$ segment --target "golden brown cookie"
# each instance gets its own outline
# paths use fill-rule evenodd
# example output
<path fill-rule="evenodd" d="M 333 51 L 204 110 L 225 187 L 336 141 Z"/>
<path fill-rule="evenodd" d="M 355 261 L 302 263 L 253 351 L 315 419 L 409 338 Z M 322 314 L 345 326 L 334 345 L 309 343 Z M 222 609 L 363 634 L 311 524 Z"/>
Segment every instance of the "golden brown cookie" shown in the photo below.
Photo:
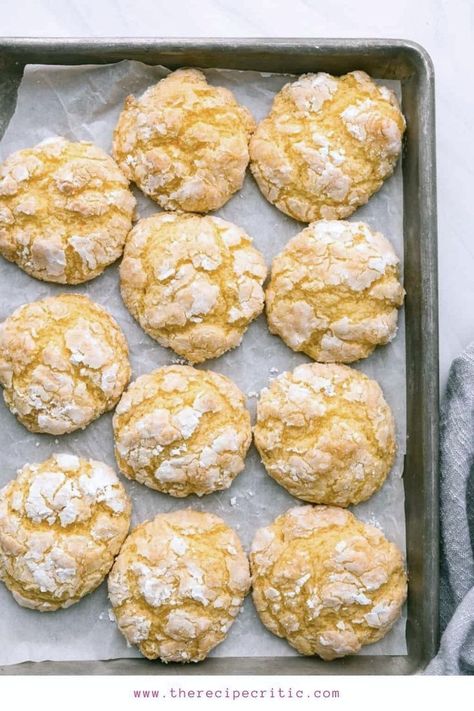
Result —
<path fill-rule="evenodd" d="M 116 458 L 120 469 L 126 476 L 159 491 L 180 497 L 195 493 L 200 496 L 229 487 L 237 474 L 243 470 L 245 457 L 251 442 L 250 416 L 245 407 L 244 396 L 233 382 L 225 376 L 209 371 L 201 371 L 188 366 L 175 365 L 160 368 L 135 380 L 123 395 L 116 409 L 113 420 Z"/>
<path fill-rule="evenodd" d="M 4 387 L 3 395 L 6 405 L 30 431 L 59 435 L 83 428 L 102 414 L 114 407 L 130 378 L 127 342 L 117 323 L 107 311 L 82 294 L 62 294 L 24 305 L 15 310 L 0 326 L 0 384 Z"/>
<path fill-rule="evenodd" d="M 321 220 L 310 225 L 289 241 L 285 248 L 273 261 L 270 281 L 266 291 L 266 311 L 270 331 L 280 336 L 291 349 L 305 353 L 316 361 L 349 363 L 369 356 L 377 345 L 386 344 L 395 337 L 397 330 L 398 308 L 402 305 L 405 292 L 400 284 L 399 261 L 390 243 L 381 233 L 373 231 L 365 223 Z"/>
<path fill-rule="evenodd" d="M 0 491 L 0 577 L 20 605 L 41 611 L 50 611 L 71 606 L 100 585 L 108 572 L 127 534 L 130 525 L 131 505 L 126 493 L 113 470 L 104 463 L 80 458 L 70 454 L 56 454 L 39 464 L 27 464 L 18 471 L 17 477 Z"/>
<path fill-rule="evenodd" d="M 127 177 L 163 208 L 169 210 L 177 209 L 199 213 L 219 209 L 242 186 L 249 159 L 248 141 L 256 125 L 248 109 L 239 105 L 230 90 L 209 85 L 201 71 L 194 69 L 180 69 L 172 73 L 147 90 L 140 99 L 128 97 L 115 129 L 113 149 L 114 156 Z"/>
<path fill-rule="evenodd" d="M 250 585 L 248 561 L 236 533 L 214 514 L 188 510 L 161 514 L 135 528 L 125 542 L 108 579 L 109 595 L 118 626 L 129 643 L 136 644 L 143 655 L 150 659 L 160 658 L 163 662 L 197 662 L 203 660 L 215 646 L 224 640 L 241 607 Z"/>
<path fill-rule="evenodd" d="M 294 496 L 313 503 L 337 505 L 345 507 L 366 500 L 382 486 L 394 462 L 396 447 L 394 418 L 378 384 L 360 372 L 346 366 L 314 363 L 301 365 L 291 372 L 286 372 L 272 381 L 269 387 L 262 391 L 257 407 L 257 420 L 254 430 L 255 442 L 268 474 Z"/>
<path fill-rule="evenodd" d="M 326 660 L 357 653 L 363 645 L 375 643 L 384 637 L 399 617 L 406 596 L 407 581 L 402 554 L 396 546 L 387 540 L 379 529 L 364 523 L 348 511 L 337 507 L 305 506 L 291 509 L 276 518 L 272 524 L 258 530 L 252 545 L 250 557 L 254 602 L 262 622 L 273 633 L 284 638 L 301 654 L 310 655 L 316 654 Z"/>
<path fill-rule="evenodd" d="M 338 219 L 349 216 L 382 186 L 384 180 L 392 174 L 400 152 L 405 123 L 396 96 L 384 86 L 378 86 L 365 72 L 355 71 L 340 77 L 335 77 L 325 73 L 305 74 L 296 81 L 286 84 L 274 99 L 270 114 L 258 125 L 250 144 L 251 170 L 264 196 L 280 210 L 299 221 L 309 222 L 323 218 Z"/>
<path fill-rule="evenodd" d="M 14 262 L 31 276 L 45 281 L 66 284 L 77 284 L 92 279 L 121 256 L 126 236 L 130 229 L 136 201 L 129 189 L 127 180 L 111 157 L 99 148 L 88 142 L 70 142 L 62 138 L 51 138 L 32 148 L 21 150 L 11 155 L 0 167 L 0 253 L 8 260 Z"/>
<path fill-rule="evenodd" d="M 266 268 L 262 254 L 253 247 L 251 238 L 240 228 L 218 217 L 161 213 L 139 221 L 128 237 L 120 271 L 121 291 L 124 303 L 146 332 L 164 346 L 169 347 L 192 363 L 198 363 L 221 355 L 228 350 L 238 346 L 248 326 L 263 310 L 264 296 L 262 285 L 266 275 Z"/>

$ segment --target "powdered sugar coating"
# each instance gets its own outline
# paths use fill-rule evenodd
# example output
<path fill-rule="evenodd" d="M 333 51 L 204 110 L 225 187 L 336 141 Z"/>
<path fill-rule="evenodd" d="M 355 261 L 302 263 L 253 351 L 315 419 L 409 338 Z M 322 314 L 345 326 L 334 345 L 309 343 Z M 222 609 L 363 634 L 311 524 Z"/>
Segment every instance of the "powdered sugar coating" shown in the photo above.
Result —
<path fill-rule="evenodd" d="M 230 379 L 209 371 L 200 371 L 188 366 L 176 365 L 162 367 L 135 380 L 123 395 L 116 409 L 113 420 L 116 458 L 120 469 L 126 476 L 157 490 L 182 498 L 193 493 L 199 496 L 229 487 L 236 475 L 243 470 L 245 457 L 251 441 L 250 416 L 244 405 L 244 396 Z"/>
<path fill-rule="evenodd" d="M 394 418 L 378 384 L 360 372 L 345 366 L 314 363 L 300 365 L 293 371 L 284 373 L 272 381 L 269 387 L 262 392 L 257 407 L 257 421 L 254 430 L 255 442 L 268 473 L 294 496 L 315 503 L 336 505 L 345 507 L 366 500 L 381 487 L 394 462 L 396 447 Z"/>
<path fill-rule="evenodd" d="M 172 73 L 147 90 L 140 99 L 128 97 L 115 129 L 113 149 L 114 156 L 127 177 L 135 182 L 141 190 L 166 210 L 178 209 L 193 212 L 206 212 L 220 208 L 242 185 L 249 159 L 248 141 L 256 125 L 249 111 L 238 104 L 231 92 L 225 88 L 208 85 L 204 75 L 196 69 L 180 69 Z"/>
<path fill-rule="evenodd" d="M 136 201 L 129 189 L 127 180 L 111 157 L 93 144 L 86 142 L 70 142 L 63 138 L 51 138 L 32 148 L 21 150 L 11 155 L 0 167 L 0 253 L 7 259 L 14 262 L 30 275 L 45 281 L 67 284 L 78 284 L 92 279 L 121 256 L 126 236 L 130 229 Z"/>
<path fill-rule="evenodd" d="M 370 355 L 376 346 L 386 344 L 396 336 L 397 328 L 398 308 L 403 304 L 404 292 L 399 280 L 399 260 L 390 243 L 382 234 L 371 229 L 365 223 L 328 220 L 321 220 L 311 224 L 290 240 L 281 253 L 273 260 L 271 276 L 266 292 L 266 310 L 270 331 L 279 335 L 289 347 L 296 351 L 302 351 L 317 361 L 349 363 Z"/>
<path fill-rule="evenodd" d="M 0 325 L 0 383 L 3 387 L 3 398 L 11 411 L 31 432 L 43 432 L 58 435 L 86 427 L 93 420 L 114 407 L 130 378 L 127 343 L 117 323 L 105 309 L 91 301 L 87 296 L 76 294 L 62 294 L 21 306 Z"/>
<path fill-rule="evenodd" d="M 188 509 L 157 515 L 154 520 L 146 522 L 135 528 L 125 542 L 109 576 L 109 595 L 119 629 L 130 643 L 137 644 L 142 654 L 150 659 L 160 658 L 163 662 L 197 662 L 203 660 L 216 645 L 222 642 L 239 611 L 250 584 L 248 561 L 236 533 L 215 515 Z"/>
<path fill-rule="evenodd" d="M 240 228 L 218 217 L 161 213 L 139 221 L 128 237 L 120 270 L 121 292 L 126 306 L 145 331 L 162 345 L 170 348 L 193 363 L 217 357 L 239 344 L 249 324 L 263 311 L 264 296 L 262 285 L 267 273 L 263 257 L 253 246 L 251 238 Z"/>
<path fill-rule="evenodd" d="M 395 95 L 385 87 L 379 87 L 365 72 L 355 71 L 340 77 L 322 73 L 302 75 L 298 80 L 288 84 L 276 95 L 270 114 L 259 124 L 250 141 L 251 170 L 264 196 L 279 209 L 295 219 L 305 222 L 321 219 L 340 219 L 350 215 L 382 186 L 384 180 L 392 174 L 400 152 L 405 123 Z"/>
<path fill-rule="evenodd" d="M 316 654 L 326 660 L 357 653 L 363 645 L 375 643 L 386 635 L 398 618 L 406 597 L 407 581 L 402 554 L 396 546 L 387 540 L 379 529 L 362 522 L 348 511 L 337 507 L 315 506 L 304 506 L 291 509 L 276 518 L 272 524 L 257 531 L 250 554 L 254 603 L 262 621 L 268 629 L 278 636 L 283 637 L 302 654 L 311 655 Z"/>
<path fill-rule="evenodd" d="M 57 454 L 38 464 L 27 464 L 18 471 L 16 478 L 0 491 L 0 577 L 20 605 L 42 611 L 51 611 L 74 604 L 100 584 L 111 567 L 129 528 L 131 512 L 131 504 L 114 471 L 104 463 L 67 454 Z"/>

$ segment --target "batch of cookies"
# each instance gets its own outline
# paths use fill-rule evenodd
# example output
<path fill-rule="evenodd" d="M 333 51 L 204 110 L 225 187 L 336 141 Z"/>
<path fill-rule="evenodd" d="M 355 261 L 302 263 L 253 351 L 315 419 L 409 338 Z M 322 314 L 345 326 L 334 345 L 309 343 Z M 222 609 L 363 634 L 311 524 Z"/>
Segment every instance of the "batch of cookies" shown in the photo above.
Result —
<path fill-rule="evenodd" d="M 30 432 L 60 435 L 82 429 L 114 407 L 113 430 L 117 468 L 127 478 L 174 497 L 201 496 L 228 488 L 243 469 L 252 438 L 251 420 L 242 392 L 228 377 L 193 366 L 238 347 L 250 322 L 265 310 L 269 330 L 295 351 L 303 352 L 313 360 L 273 379 L 259 395 L 253 438 L 268 474 L 305 506 L 295 506 L 255 533 L 249 562 L 236 533 L 219 516 L 186 508 L 159 515 L 129 532 L 132 502 L 115 472 L 104 463 L 61 452 L 40 463 L 26 464 L 0 493 L 0 577 L 20 605 L 43 612 L 68 607 L 99 586 L 107 575 L 110 600 L 119 631 L 148 658 L 166 661 L 200 661 L 226 637 L 250 588 L 262 623 L 301 653 L 333 660 L 381 639 L 395 623 L 407 595 L 403 555 L 378 529 L 362 522 L 345 508 L 366 500 L 382 487 L 395 459 L 395 421 L 378 384 L 347 364 L 366 357 L 397 334 L 397 310 L 403 302 L 398 259 L 388 239 L 364 223 L 343 221 L 378 190 L 392 173 L 401 150 L 405 122 L 394 94 L 359 70 L 337 78 L 324 73 L 303 75 L 276 94 L 270 114 L 258 125 L 227 89 L 209 85 L 201 72 L 187 68 L 171 73 L 137 99 L 128 97 L 114 133 L 112 158 L 90 143 L 53 138 L 11 155 L 0 167 L 0 253 L 34 278 L 66 285 L 88 282 L 121 257 L 120 286 L 124 304 L 146 333 L 188 363 L 163 366 L 132 381 L 126 339 L 113 316 L 86 296 L 68 292 L 20 306 L 0 326 L 0 379 L 6 406 Z M 248 164 L 264 197 L 281 211 L 307 225 L 274 259 L 268 284 L 265 260 L 243 229 L 208 213 L 221 207 L 242 186 Z M 128 183 L 132 182 L 164 209 L 134 224 L 135 198 Z"/>

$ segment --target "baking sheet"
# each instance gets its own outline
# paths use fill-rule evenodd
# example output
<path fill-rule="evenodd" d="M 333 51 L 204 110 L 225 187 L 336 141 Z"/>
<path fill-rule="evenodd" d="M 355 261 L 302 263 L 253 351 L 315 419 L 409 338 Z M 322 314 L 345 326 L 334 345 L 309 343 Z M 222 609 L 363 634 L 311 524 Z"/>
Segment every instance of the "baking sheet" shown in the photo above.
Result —
<path fill-rule="evenodd" d="M 167 73 L 167 69 L 124 60 L 116 64 L 100 66 L 27 66 L 20 86 L 16 110 L 0 144 L 0 158 L 56 134 L 72 140 L 90 140 L 110 152 L 113 127 L 128 93 L 138 94 Z M 43 614 L 18 607 L 4 586 L 0 586 L 0 664 L 47 660 L 92 660 L 139 656 L 135 649 L 129 648 L 111 620 L 105 585 L 68 610 Z M 298 502 L 266 475 L 253 446 L 243 473 L 238 476 L 229 490 L 201 498 L 175 499 L 128 481 L 124 482 L 133 500 L 133 525 L 162 512 L 188 506 L 217 513 L 237 530 L 247 550 L 256 529 Z M 398 455 L 393 469 L 381 492 L 354 509 L 358 517 L 380 526 L 388 537 L 405 550 L 404 495 L 402 477 L 406 432 L 404 312 L 400 312 L 399 333 L 395 341 L 356 366 L 379 381 L 394 412 L 397 425 Z M 38 282 L 4 260 L 0 260 L 0 320 L 20 304 L 64 291 L 84 292 L 111 311 L 124 330 L 129 343 L 133 377 L 176 360 L 176 356 L 149 338 L 127 312 L 119 296 L 117 266 L 110 267 L 103 275 L 81 287 L 67 287 Z M 0 479 L 2 487 L 26 461 L 40 461 L 56 451 L 67 451 L 104 460 L 114 466 L 111 415 L 105 415 L 81 432 L 57 438 L 30 433 L 0 404 L 0 447 L 3 455 Z M 231 377 L 248 396 L 248 406 L 254 416 L 257 393 L 276 375 L 310 359 L 289 350 L 280 340 L 269 333 L 263 316 L 251 325 L 238 349 L 203 365 Z M 216 213 L 246 229 L 270 264 L 272 258 L 302 226 L 276 210 L 262 196 L 249 175 L 242 190 Z M 292 656 L 296 653 L 284 642 L 267 631 L 259 622 L 249 596 L 226 641 L 213 650 L 212 656 Z M 289 80 L 289 76 L 214 69 L 204 71 L 210 83 L 228 86 L 259 120 L 267 113 L 274 94 Z M 401 260 L 403 256 L 403 189 L 400 163 L 393 177 L 352 219 L 363 219 L 390 238 Z M 363 650 L 364 654 L 406 654 L 405 614 L 385 639 Z M 153 213 L 158 207 L 137 191 L 139 217 Z M 383 82 L 400 93 L 400 82 Z"/>

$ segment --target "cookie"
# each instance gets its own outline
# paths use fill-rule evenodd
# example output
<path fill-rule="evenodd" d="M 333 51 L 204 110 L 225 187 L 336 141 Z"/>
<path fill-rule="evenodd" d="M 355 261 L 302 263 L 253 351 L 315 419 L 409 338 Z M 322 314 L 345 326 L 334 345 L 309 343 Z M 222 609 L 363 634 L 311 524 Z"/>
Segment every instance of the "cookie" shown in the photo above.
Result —
<path fill-rule="evenodd" d="M 263 257 L 252 245 L 252 240 L 242 229 L 217 217 L 160 213 L 139 221 L 128 237 L 120 272 L 121 292 L 125 305 L 147 333 L 165 347 L 169 347 L 193 364 L 216 357 L 239 345 L 248 326 L 263 310 L 264 296 L 262 285 L 266 276 L 266 268 Z"/>
<path fill-rule="evenodd" d="M 41 611 L 50 611 L 71 606 L 100 585 L 109 571 L 129 529 L 131 513 L 131 504 L 123 487 L 113 470 L 102 462 L 80 458 L 70 454 L 56 454 L 41 463 L 27 464 L 18 471 L 17 477 L 0 491 L 0 578 L 21 606 Z"/>
<path fill-rule="evenodd" d="M 285 248 L 273 261 L 270 281 L 266 291 L 266 312 L 270 331 L 280 336 L 289 347 L 296 351 L 302 351 L 317 361 L 349 363 L 369 356 L 377 346 L 390 342 L 397 333 L 398 308 L 402 305 L 405 292 L 400 282 L 399 260 L 388 240 L 380 233 L 361 222 L 329 221 L 323 220 L 311 224 L 288 242 Z"/>
<path fill-rule="evenodd" d="M 128 96 L 114 133 L 113 154 L 126 176 L 165 210 L 181 210 L 201 213 L 221 208 L 242 185 L 249 159 L 248 141 L 256 125 L 248 109 L 239 105 L 230 90 L 209 85 L 201 71 L 194 69 L 180 69 L 172 73 L 147 90 L 140 99 Z"/>
<path fill-rule="evenodd" d="M 254 429 L 255 443 L 268 474 L 295 497 L 314 503 L 335 505 L 344 507 L 365 501 L 382 486 L 394 462 L 396 447 L 394 418 L 378 384 L 360 372 L 346 366 L 315 363 L 300 365 L 292 372 L 286 372 L 273 380 L 268 388 L 262 391 L 257 407 L 257 421 Z"/>
<path fill-rule="evenodd" d="M 82 294 L 62 294 L 24 305 L 15 310 L 0 326 L 0 380 L 6 405 L 25 427 L 31 431 L 59 435 L 83 428 L 102 414 L 115 406 L 130 378 L 127 342 L 117 323 L 107 311 Z"/>
<path fill-rule="evenodd" d="M 229 487 L 236 476 L 243 470 L 245 457 L 251 441 L 250 416 L 244 405 L 244 396 L 233 382 L 225 376 L 208 371 L 201 371 L 188 366 L 175 365 L 160 368 L 135 380 L 123 395 L 116 409 L 113 420 L 116 458 L 121 471 L 126 476 L 159 491 L 180 497 L 196 494 L 200 496 Z"/>
<path fill-rule="evenodd" d="M 305 74 L 296 81 L 286 84 L 276 96 L 269 114 L 257 127 L 250 144 L 251 170 L 263 195 L 281 211 L 297 220 L 308 223 L 320 219 L 340 219 L 349 216 L 381 187 L 384 180 L 392 174 L 401 150 L 405 121 L 394 93 L 383 86 L 378 86 L 365 72 L 355 71 L 340 77 L 335 77 L 325 73 Z"/>
<path fill-rule="evenodd" d="M 129 189 L 128 181 L 111 157 L 99 148 L 88 142 L 70 142 L 62 138 L 51 138 L 32 148 L 21 150 L 11 155 L 0 167 L 0 253 L 8 260 L 15 263 L 29 275 L 44 281 L 66 284 L 78 284 L 94 278 L 121 256 L 126 236 L 130 229 L 136 201 Z"/>
<path fill-rule="evenodd" d="M 276 518 L 273 523 L 259 530 L 253 542 L 250 557 L 254 602 L 262 623 L 274 634 L 284 638 L 300 653 L 306 655 L 317 655 L 326 660 L 357 653 L 363 645 L 375 643 L 384 637 L 399 617 L 406 595 L 407 581 L 402 554 L 396 546 L 387 540 L 379 529 L 364 523 L 348 511 L 337 507 L 305 506 L 291 509 Z"/>
<path fill-rule="evenodd" d="M 158 514 L 153 521 L 148 521 L 135 528 L 125 542 L 108 579 L 109 595 L 118 627 L 129 643 L 137 645 L 141 653 L 149 659 L 159 658 L 165 662 L 197 662 L 203 660 L 215 646 L 224 640 L 241 607 L 250 585 L 248 561 L 236 534 L 223 520 L 212 514 L 190 510 L 181 510 L 168 513 Z"/>

